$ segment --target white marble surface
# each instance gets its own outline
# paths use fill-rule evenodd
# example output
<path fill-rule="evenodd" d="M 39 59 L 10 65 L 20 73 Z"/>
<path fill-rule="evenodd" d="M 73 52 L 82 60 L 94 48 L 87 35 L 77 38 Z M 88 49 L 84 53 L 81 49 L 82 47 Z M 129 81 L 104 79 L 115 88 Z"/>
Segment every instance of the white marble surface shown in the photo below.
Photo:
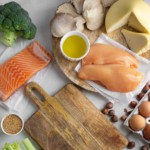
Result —
<path fill-rule="evenodd" d="M 36 38 L 43 46 L 48 47 L 51 49 L 52 45 L 50 41 L 51 41 L 51 37 L 49 29 L 49 23 L 50 21 L 53 17 L 57 7 L 58 6 L 62 3 L 63 3 L 70 0 L 14 0 L 22 5 L 22 7 L 28 11 L 33 21 L 36 25 L 38 29 Z M 41 85 L 49 95 L 53 96 L 56 93 L 68 83 L 72 83 L 71 82 L 63 73 L 55 62 L 51 68 L 48 72 L 44 80 Z M 1 128 L 0 131 L 0 148 L 1 150 L 6 142 L 11 143 L 15 141 L 21 142 L 21 141 L 27 137 L 31 140 L 36 149 L 39 150 L 41 149 L 30 137 L 25 131 L 16 136 L 7 136 L 3 134 Z M 87 90 L 82 90 L 83 92 L 92 102 L 98 109 L 102 110 L 107 102 L 105 98 L 98 94 L 86 91 Z M 34 112 L 36 112 L 37 108 L 31 101 L 27 106 L 20 114 L 23 117 L 24 121 L 28 120 Z M 139 135 L 131 133 L 128 140 L 135 141 L 136 145 L 136 147 L 132 150 L 140 150 L 140 147 L 146 144 L 142 138 Z M 119 118 L 123 115 L 124 115 L 124 108 L 131 109 L 128 107 L 118 103 L 116 103 L 114 107 L 115 111 Z M 118 122 L 114 124 L 126 137 L 129 133 L 129 130 L 125 127 L 124 126 L 122 121 L 118 121 Z M 8 112 L 1 107 L 0 108 L 0 120 L 6 115 L 11 112 Z M 4 46 L 0 43 L 0 54 L 4 51 L 6 47 Z M 5 3 L 11 1 L 9 0 L 0 0 L 0 5 L 2 5 Z M 150 0 L 145 0 L 146 2 L 150 4 Z M 127 150 L 127 148 L 123 149 Z"/>

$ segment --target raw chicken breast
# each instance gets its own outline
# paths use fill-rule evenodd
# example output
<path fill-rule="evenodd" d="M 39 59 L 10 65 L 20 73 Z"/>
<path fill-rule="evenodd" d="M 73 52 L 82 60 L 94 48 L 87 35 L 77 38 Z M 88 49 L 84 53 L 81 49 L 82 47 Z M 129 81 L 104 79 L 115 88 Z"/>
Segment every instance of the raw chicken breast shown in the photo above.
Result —
<path fill-rule="evenodd" d="M 85 65 L 87 66 L 83 66 L 79 71 L 78 76 L 80 79 L 91 80 L 96 81 L 96 83 L 98 83 L 97 80 L 98 81 L 104 85 L 108 89 L 114 91 L 123 93 L 127 93 L 132 91 L 136 89 L 140 82 L 142 81 L 143 77 L 142 73 L 132 68 L 122 65 Z"/>
<path fill-rule="evenodd" d="M 118 64 L 128 66 L 134 68 L 138 68 L 139 66 L 138 61 L 130 54 L 120 49 L 109 45 L 104 44 L 100 44 L 99 43 L 91 45 L 90 50 L 86 57 L 82 60 L 82 66 L 87 65 L 93 65 L 91 64 L 98 65 L 114 64 Z"/>

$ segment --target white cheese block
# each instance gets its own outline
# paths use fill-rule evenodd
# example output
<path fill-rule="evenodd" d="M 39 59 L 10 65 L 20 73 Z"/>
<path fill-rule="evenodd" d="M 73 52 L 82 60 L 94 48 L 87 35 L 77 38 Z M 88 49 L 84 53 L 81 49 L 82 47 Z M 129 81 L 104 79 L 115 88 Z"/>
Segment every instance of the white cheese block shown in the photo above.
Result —
<path fill-rule="evenodd" d="M 137 30 L 141 32 L 150 34 L 150 6 L 142 0 L 119 0 L 112 5 L 108 11 L 107 16 L 106 14 L 105 24 L 107 33 L 109 33 L 127 24 Z"/>
<path fill-rule="evenodd" d="M 131 50 L 139 55 L 140 55 L 148 51 L 149 49 L 150 51 L 150 35 L 145 33 L 141 33 L 129 31 L 129 30 L 124 29 L 121 31 L 125 37 L 127 43 Z"/>

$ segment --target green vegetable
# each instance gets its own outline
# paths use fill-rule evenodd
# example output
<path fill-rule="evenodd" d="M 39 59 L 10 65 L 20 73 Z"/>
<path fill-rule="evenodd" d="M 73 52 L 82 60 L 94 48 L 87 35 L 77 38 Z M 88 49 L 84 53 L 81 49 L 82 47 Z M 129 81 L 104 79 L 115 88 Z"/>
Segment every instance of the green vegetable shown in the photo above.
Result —
<path fill-rule="evenodd" d="M 18 3 L 14 2 L 9 2 L 4 5 L 0 5 L 0 30 L 1 30 L 3 34 L 1 39 L 2 43 L 6 45 L 7 46 L 11 47 L 15 41 L 18 37 L 22 36 L 27 39 L 30 40 L 32 40 L 35 36 L 37 28 L 36 27 L 32 22 L 30 17 L 29 16 L 28 12 L 21 7 Z"/>
<path fill-rule="evenodd" d="M 18 142 L 14 142 L 13 144 L 6 143 L 3 149 L 1 150 L 22 150 L 20 146 L 23 144 L 27 150 L 36 150 L 33 146 L 29 139 L 27 137 L 26 139 L 22 141 L 22 144 L 18 144 Z"/>
<path fill-rule="evenodd" d="M 33 146 L 29 139 L 27 138 L 21 142 L 23 143 L 23 144 L 27 150 L 36 150 Z"/>
<path fill-rule="evenodd" d="M 22 150 L 20 146 L 17 142 L 13 142 L 15 143 L 13 144 L 6 143 L 3 149 L 1 150 Z"/>

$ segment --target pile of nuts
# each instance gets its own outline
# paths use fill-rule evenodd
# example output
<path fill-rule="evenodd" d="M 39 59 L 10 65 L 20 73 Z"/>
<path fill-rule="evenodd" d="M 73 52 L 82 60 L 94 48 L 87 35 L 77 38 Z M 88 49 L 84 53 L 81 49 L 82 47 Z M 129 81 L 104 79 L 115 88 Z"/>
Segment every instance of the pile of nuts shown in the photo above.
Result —
<path fill-rule="evenodd" d="M 111 109 L 113 108 L 113 103 L 110 102 L 106 104 L 106 109 L 105 107 L 102 111 L 103 114 L 107 114 L 111 116 L 112 116 L 111 119 L 112 122 L 117 122 L 118 120 L 118 116 L 115 115 L 115 110 Z"/>
<path fill-rule="evenodd" d="M 150 82 L 147 82 L 147 84 L 144 86 L 144 88 L 142 89 L 141 93 L 140 93 L 137 95 L 137 100 L 141 100 L 144 97 L 145 93 L 150 89 L 149 85 L 150 86 Z M 149 97 L 150 98 L 150 97 Z M 149 100 L 150 100 L 150 99 Z"/>
<path fill-rule="evenodd" d="M 135 146 L 135 142 L 131 141 L 130 143 L 129 141 L 127 148 L 129 149 L 133 149 Z M 142 150 L 148 150 L 150 149 L 146 146 L 142 146 L 141 149 Z"/>

